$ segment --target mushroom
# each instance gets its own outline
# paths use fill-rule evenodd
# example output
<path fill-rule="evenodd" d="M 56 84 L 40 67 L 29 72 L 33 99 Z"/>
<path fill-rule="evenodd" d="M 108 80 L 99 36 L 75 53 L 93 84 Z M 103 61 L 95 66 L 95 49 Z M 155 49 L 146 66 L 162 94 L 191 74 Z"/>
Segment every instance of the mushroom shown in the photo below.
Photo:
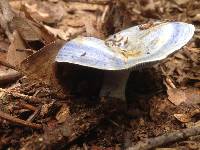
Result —
<path fill-rule="evenodd" d="M 181 22 L 156 22 L 154 23 L 141 25 L 129 28 L 115 34 L 111 36 L 104 41 L 93 37 L 78 37 L 66 43 L 59 51 L 57 55 L 55 60 L 57 63 L 62 62 L 72 64 L 76 64 L 83 67 L 95 68 L 104 71 L 104 79 L 102 87 L 100 93 L 100 97 L 110 97 L 120 99 L 125 101 L 125 89 L 128 78 L 131 71 L 135 69 L 148 66 L 166 58 L 168 56 L 178 50 L 186 44 L 192 37 L 195 29 L 193 25 Z"/>

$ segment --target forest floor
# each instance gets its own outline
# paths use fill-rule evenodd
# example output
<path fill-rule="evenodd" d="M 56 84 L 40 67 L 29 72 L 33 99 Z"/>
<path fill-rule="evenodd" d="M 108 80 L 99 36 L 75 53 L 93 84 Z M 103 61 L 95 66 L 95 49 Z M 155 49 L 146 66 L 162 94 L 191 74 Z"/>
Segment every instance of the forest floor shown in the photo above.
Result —
<path fill-rule="evenodd" d="M 82 149 L 86 150 L 91 149 L 97 150 L 104 149 L 149 149 L 154 148 L 159 149 L 200 149 L 200 143 L 200 22 L 200 2 L 196 0 L 100 0 L 9 0 L 9 6 L 6 0 L 1 0 L 0 7 L 0 77 L 0 149 Z M 189 43 L 176 53 L 152 67 L 133 71 L 130 76 L 126 89 L 127 111 L 121 111 L 121 101 L 113 100 L 99 100 L 98 94 L 102 79 L 102 73 L 97 71 L 78 70 L 73 77 L 65 76 L 70 70 L 65 70 L 64 64 L 55 69 L 54 59 L 63 42 L 58 40 L 69 40 L 80 35 L 97 37 L 103 40 L 110 35 L 128 27 L 152 22 L 157 20 L 168 21 L 181 21 L 195 25 L 196 31 Z"/>

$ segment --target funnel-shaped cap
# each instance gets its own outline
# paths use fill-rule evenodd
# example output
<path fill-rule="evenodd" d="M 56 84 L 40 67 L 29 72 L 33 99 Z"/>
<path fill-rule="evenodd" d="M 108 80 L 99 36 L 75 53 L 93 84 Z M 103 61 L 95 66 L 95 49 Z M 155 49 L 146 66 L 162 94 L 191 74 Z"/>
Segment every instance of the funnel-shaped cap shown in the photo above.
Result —
<path fill-rule="evenodd" d="M 132 27 L 115 34 L 111 36 L 105 41 L 96 38 L 90 37 L 79 37 L 68 42 L 61 48 L 56 58 L 56 62 L 62 62 L 71 63 L 94 68 L 105 70 L 117 70 L 130 69 L 142 64 L 144 64 L 161 60 L 165 58 L 170 54 L 178 50 L 186 44 L 192 38 L 195 29 L 193 25 L 185 23 L 179 22 L 156 22 L 147 27 L 144 25 Z"/>

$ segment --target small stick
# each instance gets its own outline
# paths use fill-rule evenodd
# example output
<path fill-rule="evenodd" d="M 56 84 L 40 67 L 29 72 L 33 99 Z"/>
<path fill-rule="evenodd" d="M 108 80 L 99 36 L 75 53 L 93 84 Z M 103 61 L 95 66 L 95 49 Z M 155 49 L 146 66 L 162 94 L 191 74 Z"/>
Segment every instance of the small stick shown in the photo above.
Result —
<path fill-rule="evenodd" d="M 22 101 L 21 100 L 20 104 L 22 107 L 28 109 L 32 111 L 36 111 L 38 109 L 36 107 L 26 103 Z"/>
<path fill-rule="evenodd" d="M 23 94 L 11 91 L 5 90 L 7 89 L 0 88 L 0 92 L 4 92 L 10 95 L 11 95 L 16 98 L 19 98 L 29 101 L 36 103 L 37 102 L 43 102 L 50 101 L 50 99 L 42 98 L 40 98 L 36 97 Z"/>
<path fill-rule="evenodd" d="M 26 126 L 32 128 L 38 129 L 42 129 L 42 125 L 40 124 L 33 123 L 26 121 L 23 120 L 12 116 L 1 111 L 0 112 L 0 118 L 1 118 L 8 121 L 22 126 Z"/>
<path fill-rule="evenodd" d="M 176 87 L 170 78 L 167 77 L 166 79 L 166 83 L 172 88 L 175 89 Z"/>
<path fill-rule="evenodd" d="M 28 52 L 32 54 L 36 52 L 35 50 L 29 49 L 21 49 L 17 48 L 16 51 L 23 52 Z"/>
<path fill-rule="evenodd" d="M 35 118 L 39 115 L 41 110 L 41 105 L 38 109 L 37 107 L 37 109 L 32 115 L 28 116 L 30 117 L 26 120 L 30 122 L 34 121 Z"/>
<path fill-rule="evenodd" d="M 181 130 L 175 131 L 171 133 L 166 134 L 153 138 L 151 138 L 147 140 L 144 142 L 141 141 L 139 142 L 135 145 L 127 148 L 127 150 L 146 150 L 151 149 L 164 145 L 168 143 L 175 142 L 186 139 L 192 136 L 200 135 L 200 126 L 195 126 L 197 127 L 188 128 Z"/>

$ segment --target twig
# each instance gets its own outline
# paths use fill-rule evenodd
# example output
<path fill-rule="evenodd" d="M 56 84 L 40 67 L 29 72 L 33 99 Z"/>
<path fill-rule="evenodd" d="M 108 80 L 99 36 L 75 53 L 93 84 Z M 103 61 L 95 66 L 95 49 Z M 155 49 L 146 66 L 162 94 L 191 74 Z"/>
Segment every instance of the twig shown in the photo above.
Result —
<path fill-rule="evenodd" d="M 15 92 L 0 88 L 0 92 L 4 92 L 10 95 L 11 95 L 16 98 L 20 98 L 25 100 L 30 101 L 35 103 L 40 102 L 40 103 L 43 102 L 51 101 L 51 99 L 41 98 L 36 97 L 23 94 Z"/>
<path fill-rule="evenodd" d="M 20 104 L 22 107 L 28 109 L 32 111 L 36 111 L 38 109 L 36 107 L 26 103 L 22 101 L 21 100 Z"/>
<path fill-rule="evenodd" d="M 108 119 L 108 121 L 109 121 L 114 125 L 120 128 L 121 128 L 120 125 L 111 119 Z"/>
<path fill-rule="evenodd" d="M 0 112 L 0 118 L 1 118 L 10 122 L 20 125 L 29 127 L 37 129 L 42 129 L 42 125 L 40 124 L 33 123 L 26 121 L 23 120 L 12 116 L 1 111 Z"/>
<path fill-rule="evenodd" d="M 27 52 L 31 54 L 35 53 L 37 51 L 30 49 L 21 49 L 17 48 L 16 51 L 23 52 Z"/>
<path fill-rule="evenodd" d="M 177 87 L 175 85 L 169 77 L 167 77 L 166 80 L 166 82 L 170 87 L 175 89 Z"/>
<path fill-rule="evenodd" d="M 164 145 L 168 143 L 175 142 L 186 139 L 192 136 L 195 136 L 200 134 L 200 126 L 196 126 L 198 127 L 194 127 L 181 130 L 170 133 L 153 138 L 151 138 L 145 141 L 146 142 L 141 142 L 141 141 L 139 142 L 135 145 L 127 148 L 127 150 L 145 150 L 154 148 Z"/>
<path fill-rule="evenodd" d="M 36 111 L 30 116 L 28 116 L 30 117 L 26 120 L 31 122 L 34 121 L 36 117 L 40 114 L 41 109 L 41 105 L 40 107 L 38 107 Z"/>

